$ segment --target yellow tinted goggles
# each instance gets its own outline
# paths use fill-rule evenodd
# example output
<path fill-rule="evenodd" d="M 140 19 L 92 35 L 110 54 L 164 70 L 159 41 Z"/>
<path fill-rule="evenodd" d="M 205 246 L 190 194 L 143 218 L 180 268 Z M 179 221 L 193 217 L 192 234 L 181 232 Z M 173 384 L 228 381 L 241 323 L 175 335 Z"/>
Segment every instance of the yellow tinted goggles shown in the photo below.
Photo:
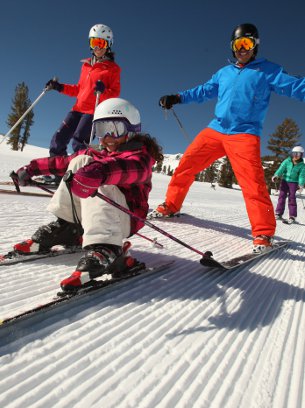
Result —
<path fill-rule="evenodd" d="M 240 51 L 242 48 L 247 51 L 251 50 L 256 47 L 256 42 L 254 38 L 252 37 L 241 37 L 232 41 L 232 50 L 235 52 Z"/>

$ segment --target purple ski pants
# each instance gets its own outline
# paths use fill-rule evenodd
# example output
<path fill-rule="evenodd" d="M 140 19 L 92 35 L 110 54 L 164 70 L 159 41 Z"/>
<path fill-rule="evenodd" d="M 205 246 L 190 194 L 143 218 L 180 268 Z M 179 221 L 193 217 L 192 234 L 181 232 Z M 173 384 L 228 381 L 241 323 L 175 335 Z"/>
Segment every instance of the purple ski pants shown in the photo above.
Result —
<path fill-rule="evenodd" d="M 288 203 L 289 217 L 297 217 L 296 191 L 298 190 L 298 183 L 292 182 L 288 182 L 284 180 L 282 180 L 280 186 L 280 191 L 277 205 L 276 210 L 275 209 L 276 214 L 283 215 L 285 209 L 286 199 L 288 195 Z"/>
<path fill-rule="evenodd" d="M 74 152 L 82 149 L 86 149 L 87 146 L 86 143 L 89 144 L 92 125 L 93 115 L 74 111 L 70 111 L 65 118 L 62 123 L 59 129 L 55 133 L 52 138 L 50 145 L 50 156 L 62 156 L 67 155 L 67 148 L 70 141 L 72 138 L 72 148 Z"/>

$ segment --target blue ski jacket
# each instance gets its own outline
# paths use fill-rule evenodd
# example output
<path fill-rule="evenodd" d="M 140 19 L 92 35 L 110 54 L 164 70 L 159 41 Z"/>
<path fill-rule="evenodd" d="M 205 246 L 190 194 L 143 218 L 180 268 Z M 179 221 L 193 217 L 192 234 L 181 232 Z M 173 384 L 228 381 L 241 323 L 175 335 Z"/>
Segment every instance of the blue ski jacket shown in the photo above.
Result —
<path fill-rule="evenodd" d="M 262 128 L 272 91 L 279 95 L 283 95 L 303 101 L 305 100 L 305 78 L 299 78 L 295 76 L 288 75 L 280 65 L 270 62 L 264 58 L 260 58 L 253 61 L 242 67 L 232 64 L 226 66 L 217 71 L 208 82 L 188 90 L 179 92 L 182 104 L 193 102 L 201 103 L 218 97 L 215 109 L 215 118 L 209 123 L 208 127 L 224 134 L 231 134 L 246 133 L 260 136 L 262 133 Z"/>

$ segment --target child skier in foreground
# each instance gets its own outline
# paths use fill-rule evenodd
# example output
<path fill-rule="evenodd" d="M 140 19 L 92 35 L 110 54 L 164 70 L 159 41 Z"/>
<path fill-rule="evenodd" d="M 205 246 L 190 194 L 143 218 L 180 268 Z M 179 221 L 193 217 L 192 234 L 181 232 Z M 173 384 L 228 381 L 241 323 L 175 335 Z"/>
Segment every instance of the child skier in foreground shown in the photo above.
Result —
<path fill-rule="evenodd" d="M 32 176 L 52 174 L 62 176 L 70 169 L 74 175 L 70 185 L 72 198 L 63 179 L 49 204 L 47 209 L 56 216 L 57 220 L 39 228 L 30 239 L 20 244 L 15 245 L 14 250 L 23 254 L 36 253 L 48 251 L 53 245 L 78 246 L 83 238 L 82 247 L 88 251 L 79 261 L 75 272 L 60 284 L 64 291 L 74 291 L 91 280 L 106 273 L 123 273 L 126 268 L 124 251 L 122 241 L 137 232 L 143 225 L 126 214 L 97 197 L 90 197 L 97 189 L 104 195 L 133 212 L 144 220 L 148 210 L 148 196 L 151 189 L 152 167 L 155 161 L 162 161 L 163 157 L 160 146 L 148 135 L 140 133 L 141 127 L 139 112 L 132 104 L 122 98 L 111 98 L 101 103 L 97 108 L 94 115 L 95 134 L 104 149 L 100 151 L 91 148 L 79 151 L 69 156 L 58 156 L 32 160 L 29 165 L 20 168 L 17 172 L 19 185 L 29 185 Z M 74 208 L 81 226 L 75 220 L 73 209 Z"/>
<path fill-rule="evenodd" d="M 201 103 L 216 98 L 215 118 L 209 123 L 208 127 L 200 132 L 185 152 L 171 179 L 167 190 L 165 202 L 161 204 L 150 214 L 148 218 L 171 216 L 180 210 L 189 189 L 195 179 L 195 175 L 210 165 L 216 160 L 224 156 L 228 157 L 243 194 L 252 229 L 253 241 L 253 252 L 258 253 L 269 250 L 272 246 L 272 242 L 276 226 L 275 216 L 272 203 L 269 196 L 264 177 L 260 154 L 260 136 L 262 132 L 262 126 L 268 106 L 271 92 L 292 97 L 301 101 L 305 101 L 305 79 L 288 75 L 281 66 L 270 62 L 263 58 L 256 59 L 259 43 L 259 36 L 257 28 L 251 24 L 242 24 L 234 29 L 231 39 L 231 49 L 236 62 L 224 67 L 214 74 L 209 81 L 192 89 L 187 90 L 174 95 L 166 95 L 160 98 L 159 105 L 166 109 L 171 109 L 174 104 L 184 104 L 194 102 Z"/>

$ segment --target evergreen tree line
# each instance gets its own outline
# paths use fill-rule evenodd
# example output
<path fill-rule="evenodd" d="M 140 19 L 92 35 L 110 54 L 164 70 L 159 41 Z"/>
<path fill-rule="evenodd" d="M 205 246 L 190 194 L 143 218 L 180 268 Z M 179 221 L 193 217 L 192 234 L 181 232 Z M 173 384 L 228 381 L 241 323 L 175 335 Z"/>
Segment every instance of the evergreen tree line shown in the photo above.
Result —
<path fill-rule="evenodd" d="M 274 133 L 270 135 L 268 142 L 267 149 L 272 153 L 261 158 L 264 170 L 267 186 L 270 194 L 272 189 L 278 189 L 278 187 L 271 179 L 280 164 L 289 155 L 291 148 L 301 143 L 300 142 L 301 134 L 298 126 L 294 120 L 290 118 L 286 118 L 276 129 Z M 229 160 L 225 156 L 223 159 L 216 161 L 209 167 L 196 175 L 195 180 L 201 182 L 210 182 L 213 186 L 216 182 L 220 187 L 232 188 L 234 184 L 238 184 Z M 170 176 L 173 176 L 174 169 L 171 169 L 170 165 L 166 166 L 160 161 L 152 170 L 159 173 L 161 172 Z"/>

